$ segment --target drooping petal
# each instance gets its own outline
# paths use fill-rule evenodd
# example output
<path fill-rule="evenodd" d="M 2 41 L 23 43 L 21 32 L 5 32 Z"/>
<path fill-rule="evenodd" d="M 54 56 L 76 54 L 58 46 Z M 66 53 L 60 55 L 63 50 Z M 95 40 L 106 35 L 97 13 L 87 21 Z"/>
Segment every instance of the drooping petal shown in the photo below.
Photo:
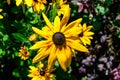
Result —
<path fill-rule="evenodd" d="M 76 50 L 84 52 L 88 52 L 88 49 L 86 47 L 79 43 L 75 41 L 70 39 L 66 39 L 66 42 L 68 46 Z"/>
<path fill-rule="evenodd" d="M 66 62 L 67 66 L 68 68 L 71 64 L 72 58 L 72 53 L 71 49 L 67 46 L 66 45 L 65 52 L 67 59 L 67 64 Z"/>
<path fill-rule="evenodd" d="M 67 58 L 65 52 L 65 50 L 63 48 L 61 49 L 58 48 L 57 51 L 57 58 L 60 65 L 63 70 L 66 71 L 67 69 Z"/>
<path fill-rule="evenodd" d="M 48 47 L 44 48 L 41 48 L 40 50 L 35 57 L 34 57 L 32 62 L 34 63 L 39 61 L 42 60 L 48 56 L 51 50 L 51 46 L 50 48 Z"/>
<path fill-rule="evenodd" d="M 60 18 L 57 16 L 56 15 L 54 22 L 54 30 L 55 32 L 59 32 L 60 30 Z"/>
<path fill-rule="evenodd" d="M 69 6 L 70 5 L 64 5 L 65 11 L 63 15 L 63 17 L 60 24 L 61 29 L 63 25 L 67 24 L 68 21 L 70 16 L 70 10 L 71 10 Z"/>
<path fill-rule="evenodd" d="M 49 39 L 47 38 L 51 36 L 48 36 L 46 32 L 39 29 L 35 27 L 32 27 L 33 31 L 39 35 L 47 39 Z"/>
<path fill-rule="evenodd" d="M 66 26 L 63 26 L 61 30 L 61 32 L 64 32 L 64 34 L 67 30 L 67 32 L 73 28 L 74 27 L 78 27 L 79 24 L 82 20 L 82 18 L 80 18 L 70 23 Z"/>
<path fill-rule="evenodd" d="M 53 25 L 52 24 L 44 13 L 42 13 L 42 15 L 47 25 L 51 30 L 52 32 L 53 30 Z"/>
<path fill-rule="evenodd" d="M 50 46 L 52 47 L 48 60 L 48 69 L 52 69 L 55 62 L 57 58 L 56 53 L 56 46 L 54 45 Z"/>
<path fill-rule="evenodd" d="M 51 45 L 52 43 L 52 42 L 48 40 L 43 40 L 45 41 L 40 41 L 35 43 L 32 47 L 30 47 L 31 50 L 38 49 L 43 47 L 47 47 Z"/>

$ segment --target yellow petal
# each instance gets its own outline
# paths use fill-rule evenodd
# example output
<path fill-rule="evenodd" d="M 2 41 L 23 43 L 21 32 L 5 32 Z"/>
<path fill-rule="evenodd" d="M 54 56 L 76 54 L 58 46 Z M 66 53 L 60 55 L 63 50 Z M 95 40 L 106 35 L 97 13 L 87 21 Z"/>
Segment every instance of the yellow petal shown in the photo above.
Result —
<path fill-rule="evenodd" d="M 7 0 L 7 4 L 10 5 L 10 0 Z"/>
<path fill-rule="evenodd" d="M 86 25 L 87 26 L 85 22 L 83 25 L 83 31 L 87 30 L 86 29 Z"/>
<path fill-rule="evenodd" d="M 66 26 L 63 26 L 61 30 L 61 32 L 64 32 L 65 34 L 65 31 L 68 31 L 74 27 L 78 27 L 79 24 L 82 20 L 82 18 L 80 18 L 70 23 Z"/>
<path fill-rule="evenodd" d="M 65 11 L 63 15 L 63 17 L 61 21 L 60 26 L 61 27 L 66 24 L 67 24 L 68 21 L 70 16 L 70 9 L 69 5 L 66 5 L 66 7 Z"/>
<path fill-rule="evenodd" d="M 92 32 L 84 32 L 84 36 L 90 36 L 95 34 Z"/>
<path fill-rule="evenodd" d="M 55 32 L 59 32 L 60 30 L 60 18 L 57 16 L 56 15 L 54 22 L 54 30 Z"/>
<path fill-rule="evenodd" d="M 52 42 L 48 40 L 46 40 L 37 42 L 31 47 L 29 48 L 33 50 L 34 49 L 38 49 L 44 47 L 50 46 L 52 43 Z"/>
<path fill-rule="evenodd" d="M 71 64 L 72 58 L 72 53 L 71 49 L 67 46 L 66 45 L 65 52 L 67 59 L 67 64 L 66 62 L 67 66 L 68 68 Z"/>
<path fill-rule="evenodd" d="M 66 71 L 67 69 L 67 59 L 66 54 L 64 49 L 63 48 L 61 49 L 57 49 L 57 58 L 60 65 L 63 70 Z"/>
<path fill-rule="evenodd" d="M 46 32 L 39 29 L 35 27 L 32 27 L 33 31 L 43 37 L 47 39 L 49 36 L 50 38 L 49 34 L 48 36 Z"/>
<path fill-rule="evenodd" d="M 50 48 L 48 47 L 44 48 L 42 48 L 35 57 L 34 57 L 32 62 L 34 63 L 42 60 L 48 56 L 51 50 L 51 46 Z"/>
<path fill-rule="evenodd" d="M 28 6 L 32 6 L 33 0 L 24 0 L 26 5 Z"/>
<path fill-rule="evenodd" d="M 52 47 L 48 60 L 48 69 L 52 69 L 57 58 L 56 55 L 56 46 L 54 45 L 50 46 Z"/>
<path fill-rule="evenodd" d="M 2 12 L 3 11 L 0 7 L 0 12 Z"/>
<path fill-rule="evenodd" d="M 68 41 L 66 41 L 68 46 L 76 50 L 84 52 L 88 52 L 88 49 L 86 47 L 79 43 L 75 41 L 70 39 L 65 39 Z"/>
<path fill-rule="evenodd" d="M 19 6 L 22 2 L 22 0 L 16 0 L 16 5 Z"/>
<path fill-rule="evenodd" d="M 51 30 L 52 32 L 53 30 L 53 26 L 47 17 L 43 12 L 42 15 L 47 25 Z"/>
<path fill-rule="evenodd" d="M 86 31 L 90 31 L 92 28 L 92 26 L 88 26 Z"/>
<path fill-rule="evenodd" d="M 0 15 L 0 19 L 3 19 L 3 17 L 4 16 Z"/>
<path fill-rule="evenodd" d="M 81 37 L 80 39 L 83 44 L 86 45 L 86 42 L 84 38 L 85 37 Z"/>

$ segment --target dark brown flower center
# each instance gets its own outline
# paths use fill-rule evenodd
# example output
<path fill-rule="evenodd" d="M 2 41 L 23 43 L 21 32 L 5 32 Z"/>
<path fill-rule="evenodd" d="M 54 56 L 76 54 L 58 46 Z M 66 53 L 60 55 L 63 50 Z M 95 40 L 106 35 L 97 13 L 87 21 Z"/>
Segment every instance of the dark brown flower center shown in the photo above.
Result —
<path fill-rule="evenodd" d="M 38 2 L 38 0 L 34 0 L 34 2 Z"/>
<path fill-rule="evenodd" d="M 44 70 L 40 70 L 40 75 L 43 76 L 45 75 L 45 71 Z"/>
<path fill-rule="evenodd" d="M 79 35 L 79 37 L 83 37 L 83 33 L 82 31 Z"/>
<path fill-rule="evenodd" d="M 64 34 L 60 32 L 56 32 L 53 36 L 52 39 L 55 45 L 63 45 L 65 42 L 65 38 Z"/>

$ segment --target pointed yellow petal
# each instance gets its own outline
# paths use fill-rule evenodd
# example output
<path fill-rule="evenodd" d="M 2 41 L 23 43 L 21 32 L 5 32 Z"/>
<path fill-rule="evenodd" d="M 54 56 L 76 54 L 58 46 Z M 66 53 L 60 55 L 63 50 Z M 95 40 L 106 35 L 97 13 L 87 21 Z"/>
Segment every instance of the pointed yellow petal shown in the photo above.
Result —
<path fill-rule="evenodd" d="M 71 64 L 72 58 L 72 53 L 71 49 L 67 46 L 66 45 L 65 52 L 67 59 L 67 66 L 68 68 Z"/>
<path fill-rule="evenodd" d="M 92 28 L 92 26 L 88 26 L 86 31 L 90 31 Z"/>
<path fill-rule="evenodd" d="M 35 49 L 38 49 L 44 47 L 50 46 L 52 43 L 52 42 L 48 40 L 43 40 L 45 41 L 40 41 L 35 43 L 32 47 L 29 48 L 33 50 Z"/>
<path fill-rule="evenodd" d="M 61 27 L 66 24 L 67 24 L 68 21 L 70 16 L 70 8 L 68 4 L 66 7 L 66 8 L 65 12 L 61 21 L 60 26 Z"/>
<path fill-rule="evenodd" d="M 57 58 L 56 55 L 56 46 L 54 45 L 50 46 L 52 47 L 51 50 L 48 60 L 48 69 L 52 69 Z"/>
<path fill-rule="evenodd" d="M 61 30 L 61 32 L 65 32 L 64 33 L 67 31 L 68 31 L 74 27 L 78 27 L 79 24 L 82 20 L 82 18 L 80 18 L 70 23 L 66 26 L 63 26 Z"/>
<path fill-rule="evenodd" d="M 60 18 L 57 16 L 56 15 L 54 22 L 54 30 L 55 32 L 59 32 L 60 30 Z"/>
<path fill-rule="evenodd" d="M 51 50 L 51 46 L 50 48 L 48 47 L 44 48 L 41 48 L 40 50 L 35 57 L 34 57 L 32 62 L 34 63 L 42 60 L 48 56 Z"/>
<path fill-rule="evenodd" d="M 32 6 L 32 2 L 33 4 L 32 0 L 24 0 L 26 5 L 28 6 Z"/>
<path fill-rule="evenodd" d="M 85 37 L 81 37 L 80 39 L 83 44 L 86 45 L 86 42 L 84 38 Z"/>
<path fill-rule="evenodd" d="M 66 42 L 68 46 L 76 50 L 84 52 L 88 52 L 88 49 L 84 46 L 76 41 L 70 39 L 66 39 Z"/>
<path fill-rule="evenodd" d="M 52 32 L 53 30 L 53 26 L 47 17 L 43 12 L 42 15 L 47 25 L 51 30 Z"/>
<path fill-rule="evenodd" d="M 86 25 L 87 26 L 85 22 L 83 25 L 83 31 L 87 30 L 86 29 Z"/>
<path fill-rule="evenodd" d="M 84 32 L 84 36 L 90 36 L 95 34 L 92 32 Z"/>
<path fill-rule="evenodd" d="M 48 37 L 47 33 L 35 27 L 32 27 L 33 31 L 39 35 L 47 39 Z"/>
<path fill-rule="evenodd" d="M 67 59 L 64 49 L 57 49 L 57 58 L 62 69 L 65 71 L 67 70 Z"/>
<path fill-rule="evenodd" d="M 16 5 L 19 6 L 22 2 L 22 0 L 16 0 Z"/>

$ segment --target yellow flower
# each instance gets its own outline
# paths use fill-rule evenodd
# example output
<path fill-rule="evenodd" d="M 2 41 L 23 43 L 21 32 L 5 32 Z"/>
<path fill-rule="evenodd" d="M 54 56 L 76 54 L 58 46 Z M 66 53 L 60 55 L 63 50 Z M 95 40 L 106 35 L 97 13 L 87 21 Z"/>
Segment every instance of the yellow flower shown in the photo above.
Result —
<path fill-rule="evenodd" d="M 52 74 L 50 74 L 50 70 L 48 70 L 47 68 L 43 69 L 45 67 L 43 66 L 44 64 L 40 62 L 40 65 L 38 67 L 34 67 L 34 66 L 29 66 L 30 69 L 29 71 L 30 72 L 30 74 L 28 74 L 28 77 L 31 77 L 32 78 L 32 80 L 53 80 L 54 77 L 56 76 Z M 40 66 L 40 67 L 39 67 Z"/>
<path fill-rule="evenodd" d="M 66 4 L 67 0 L 60 0 L 59 2 L 59 6 L 58 15 L 59 17 L 62 13 L 63 14 L 67 11 L 66 8 L 67 7 L 70 5 Z"/>
<path fill-rule="evenodd" d="M 4 16 L 0 15 L 0 19 L 3 19 L 3 17 Z M 2 9 L 0 9 L 0 12 L 2 12 Z"/>
<path fill-rule="evenodd" d="M 21 59 L 25 60 L 29 58 L 30 56 L 30 54 L 26 48 L 26 46 L 22 47 L 21 48 L 19 51 L 19 57 L 21 57 Z"/>
<path fill-rule="evenodd" d="M 37 38 L 38 38 L 37 34 L 33 34 L 31 35 L 30 35 L 29 39 L 30 41 L 34 41 L 37 42 Z"/>
<path fill-rule="evenodd" d="M 93 26 L 88 26 L 88 28 L 86 24 L 83 24 L 83 27 L 80 23 L 78 29 L 79 27 L 78 31 L 79 30 L 78 32 L 81 32 L 79 34 L 79 38 L 84 45 L 88 45 L 86 44 L 90 45 L 91 43 L 90 39 L 93 39 L 92 35 L 94 35 L 94 33 L 90 31 L 92 27 Z"/>
<path fill-rule="evenodd" d="M 26 4 L 26 5 L 31 7 L 32 6 L 34 10 L 34 11 L 39 13 L 41 11 L 39 10 L 44 10 L 45 9 L 45 5 L 43 5 L 47 3 L 47 1 L 45 0 L 24 0 L 24 2 L 22 3 Z M 16 5 L 19 6 L 22 2 L 22 0 L 16 0 Z"/>
<path fill-rule="evenodd" d="M 65 24 L 68 24 L 63 22 L 65 21 L 60 21 L 60 19 L 57 15 L 56 17 L 53 24 L 51 23 L 44 13 L 42 13 L 44 19 L 47 25 L 46 27 L 45 27 L 41 30 L 35 27 L 32 27 L 33 31 L 39 35 L 45 38 L 47 40 L 41 41 L 40 41 L 34 44 L 30 49 L 39 49 L 38 53 L 33 59 L 33 63 L 37 62 L 43 59 L 49 55 L 48 62 L 48 69 L 51 69 L 53 66 L 55 61 L 58 60 L 58 61 L 60 64 L 60 65 L 65 72 L 66 70 L 66 68 L 70 66 L 73 53 L 72 54 L 73 49 L 84 52 L 88 52 L 88 49 L 81 44 L 77 41 L 72 38 L 74 37 L 78 37 L 78 33 L 77 35 L 76 32 L 75 32 L 78 26 L 82 19 L 83 18 L 80 18 L 72 22 L 67 25 Z M 65 20 L 64 18 L 63 20 Z"/>
<path fill-rule="evenodd" d="M 25 0 L 25 4 L 27 4 L 29 6 L 33 6 L 34 10 L 34 11 L 39 13 L 41 11 L 39 10 L 44 10 L 45 9 L 45 5 L 43 5 L 47 3 L 47 1 L 45 0 Z"/>
<path fill-rule="evenodd" d="M 12 0 L 6 0 L 8 5 L 10 5 L 11 1 Z"/>

